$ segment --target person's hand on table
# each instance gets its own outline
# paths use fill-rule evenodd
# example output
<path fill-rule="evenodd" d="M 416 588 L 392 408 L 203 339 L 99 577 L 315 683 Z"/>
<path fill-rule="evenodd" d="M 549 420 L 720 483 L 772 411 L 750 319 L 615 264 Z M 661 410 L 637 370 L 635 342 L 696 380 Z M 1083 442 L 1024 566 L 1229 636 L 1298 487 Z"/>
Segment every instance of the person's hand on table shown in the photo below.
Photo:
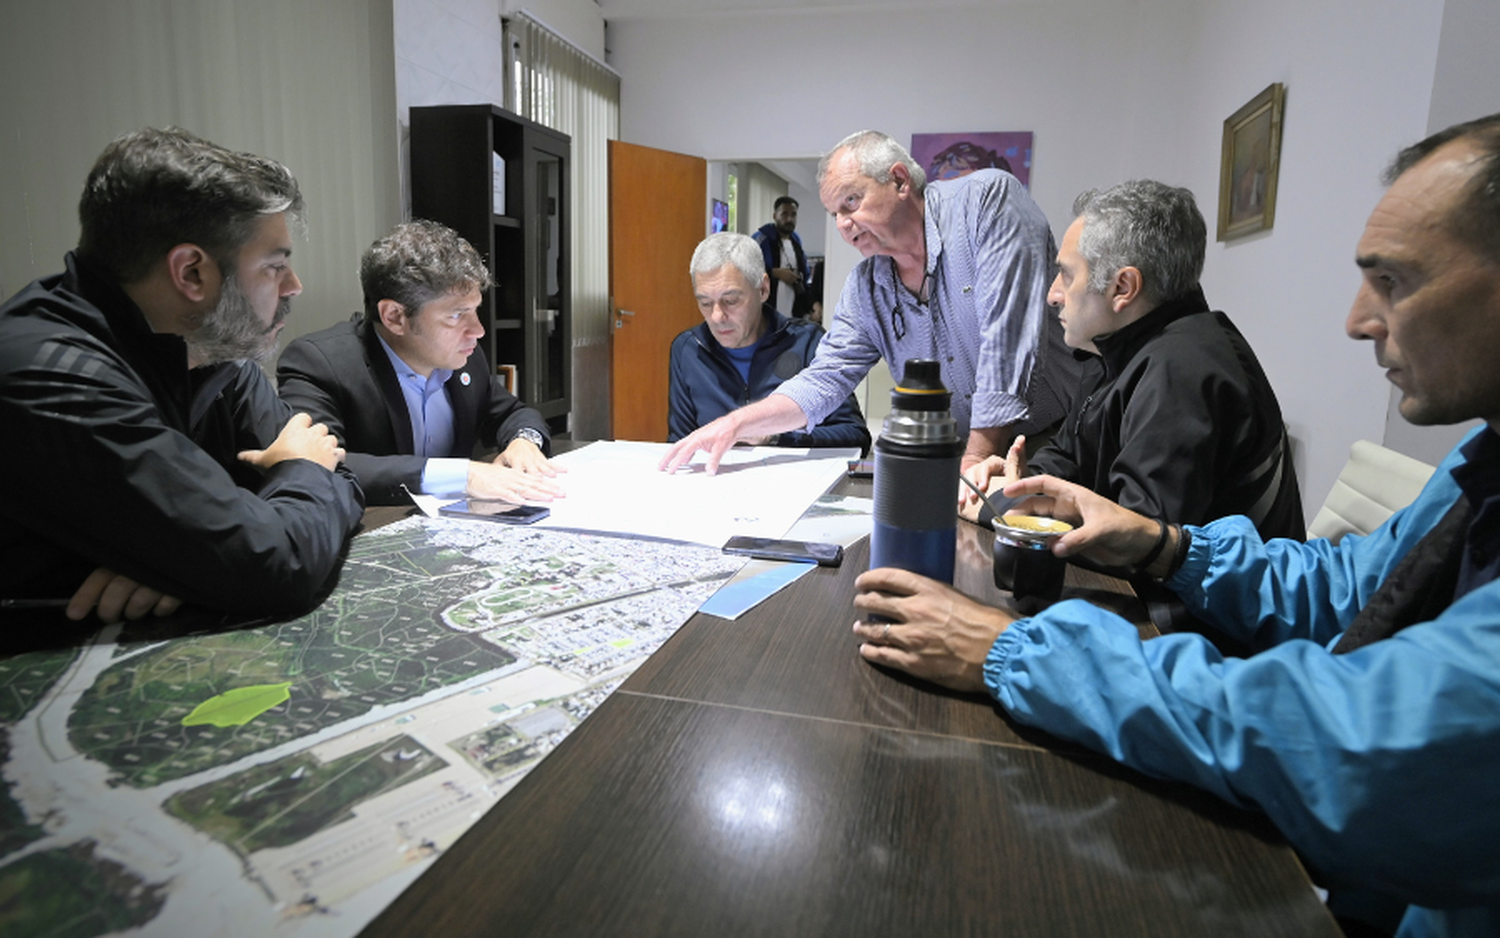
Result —
<path fill-rule="evenodd" d="M 1082 486 L 1046 474 L 1027 478 L 1005 485 L 1003 492 L 1008 496 L 1030 496 L 1016 508 L 1022 512 L 1053 517 L 1073 525 L 1073 529 L 1057 538 L 1051 549 L 1059 557 L 1080 555 L 1105 566 L 1133 568 L 1154 548 L 1162 532 L 1161 523 L 1128 510 Z M 1163 569 L 1170 564 L 1176 544 L 1176 530 L 1169 532 L 1169 539 L 1148 574 Z"/>
<path fill-rule="evenodd" d="M 164 616 L 176 611 L 183 605 L 180 600 L 100 566 L 89 575 L 71 598 L 65 610 L 66 617 L 78 622 L 95 610 L 100 620 L 107 624 L 118 622 L 122 617 L 133 621 L 149 614 Z"/>
<path fill-rule="evenodd" d="M 529 440 L 517 436 L 498 456 L 497 462 L 505 466 L 527 474 L 555 477 L 560 473 L 567 471 L 565 467 L 552 463 L 545 455 L 542 450 Z"/>
<path fill-rule="evenodd" d="M 332 472 L 344 458 L 345 451 L 323 423 L 314 423 L 307 413 L 297 413 L 290 419 L 270 446 L 263 450 L 244 450 L 237 454 L 240 460 L 265 470 L 287 459 L 305 459 L 315 462 Z"/>
<path fill-rule="evenodd" d="M 716 474 L 725 453 L 737 442 L 752 442 L 770 439 L 781 432 L 806 426 L 807 418 L 800 406 L 782 394 L 773 393 L 761 400 L 731 412 L 699 428 L 672 445 L 658 465 L 659 470 L 673 472 L 689 463 L 697 452 L 706 452 L 705 472 L 710 475 Z"/>
<path fill-rule="evenodd" d="M 466 491 L 470 497 L 502 500 L 515 503 L 543 501 L 551 501 L 565 496 L 565 491 L 549 476 L 527 472 L 495 462 L 470 461 Z"/>
<path fill-rule="evenodd" d="M 700 451 L 707 453 L 705 470 L 710 475 L 716 474 L 724 454 L 739 440 L 739 428 L 732 412 L 705 425 L 672 445 L 657 467 L 660 471 L 673 472 L 690 462 L 695 454 Z"/>
<path fill-rule="evenodd" d="M 866 660 L 903 671 L 957 691 L 984 692 L 983 664 L 995 640 L 1015 619 L 1005 612 L 970 599 L 949 586 L 910 572 L 893 568 L 876 568 L 857 577 L 854 605 L 859 611 L 892 620 L 889 624 L 856 621 L 852 629 L 863 641 L 858 651 Z"/>
<path fill-rule="evenodd" d="M 990 456 L 970 467 L 964 474 L 971 481 L 982 491 L 989 495 L 996 487 L 1001 487 L 1026 475 L 1025 435 L 1018 435 L 1012 443 L 1006 457 Z M 967 520 L 977 523 L 983 504 L 980 498 L 969 486 L 961 485 L 959 489 L 959 514 Z"/>

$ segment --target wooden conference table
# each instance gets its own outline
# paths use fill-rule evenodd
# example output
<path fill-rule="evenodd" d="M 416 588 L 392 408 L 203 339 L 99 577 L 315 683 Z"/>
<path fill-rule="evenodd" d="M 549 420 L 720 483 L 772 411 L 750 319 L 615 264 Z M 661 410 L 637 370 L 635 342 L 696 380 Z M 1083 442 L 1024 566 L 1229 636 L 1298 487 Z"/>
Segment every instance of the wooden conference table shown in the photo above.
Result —
<path fill-rule="evenodd" d="M 988 698 L 956 695 L 864 663 L 852 635 L 854 578 L 868 566 L 868 538 L 849 549 L 842 568 L 814 570 L 735 622 L 697 614 L 362 933 L 366 936 L 903 936 L 1338 936 L 1340 931 L 1316 896 L 1297 858 L 1263 817 L 1240 812 L 1193 788 L 1151 780 L 1101 757 L 1010 722 Z M 990 579 L 992 534 L 960 522 L 956 585 L 968 595 L 999 605 L 1009 601 Z M 1142 621 L 1144 614 L 1124 583 L 1069 567 L 1068 591 Z M 845 481 L 840 490 L 868 495 L 868 482 Z"/>

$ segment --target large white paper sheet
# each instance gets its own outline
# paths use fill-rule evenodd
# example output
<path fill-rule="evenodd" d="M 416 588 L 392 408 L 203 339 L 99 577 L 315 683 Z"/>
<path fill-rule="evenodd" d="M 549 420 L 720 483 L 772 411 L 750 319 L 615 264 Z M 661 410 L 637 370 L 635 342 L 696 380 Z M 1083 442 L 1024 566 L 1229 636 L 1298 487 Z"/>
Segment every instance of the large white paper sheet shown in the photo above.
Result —
<path fill-rule="evenodd" d="M 702 454 L 678 472 L 669 474 L 656 469 L 670 445 L 627 441 L 600 441 L 554 458 L 568 471 L 558 477 L 568 496 L 550 503 L 551 516 L 538 524 L 548 527 L 621 534 L 720 546 L 732 535 L 779 537 L 847 470 L 848 460 L 859 455 L 855 449 L 797 449 L 774 447 L 734 448 L 726 454 L 716 475 L 707 475 Z"/>

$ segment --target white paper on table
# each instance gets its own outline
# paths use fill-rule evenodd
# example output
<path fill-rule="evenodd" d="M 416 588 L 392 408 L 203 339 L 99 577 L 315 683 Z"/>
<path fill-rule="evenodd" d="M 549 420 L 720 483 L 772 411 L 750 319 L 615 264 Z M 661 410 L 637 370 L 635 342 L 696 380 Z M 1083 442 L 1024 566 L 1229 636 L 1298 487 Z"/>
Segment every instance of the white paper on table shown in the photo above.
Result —
<path fill-rule="evenodd" d="M 704 472 L 705 457 L 699 453 L 690 465 L 670 475 L 656 469 L 670 445 L 627 441 L 598 441 L 553 459 L 568 470 L 556 478 L 568 495 L 548 504 L 552 514 L 539 526 L 623 534 L 720 546 L 733 535 L 781 537 L 814 501 L 847 471 L 848 460 L 857 457 L 859 451 L 847 448 L 798 449 L 775 447 L 735 448 L 726 453 L 715 476 Z"/>
<path fill-rule="evenodd" d="M 440 518 L 440 508 L 464 500 L 461 498 L 445 497 L 414 493 L 408 491 L 408 495 L 427 518 Z"/>

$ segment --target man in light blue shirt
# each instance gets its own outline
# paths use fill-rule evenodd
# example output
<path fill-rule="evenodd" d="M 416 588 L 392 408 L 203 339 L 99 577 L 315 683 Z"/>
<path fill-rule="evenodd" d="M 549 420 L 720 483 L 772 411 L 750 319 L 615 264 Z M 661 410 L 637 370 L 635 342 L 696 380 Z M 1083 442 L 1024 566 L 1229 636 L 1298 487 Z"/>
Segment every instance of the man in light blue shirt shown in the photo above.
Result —
<path fill-rule="evenodd" d="M 863 657 L 963 691 L 988 692 L 1014 719 L 1081 743 L 1151 775 L 1190 782 L 1238 805 L 1263 810 L 1337 896 L 1383 897 L 1395 912 L 1381 924 L 1403 936 L 1495 936 L 1500 931 L 1500 443 L 1500 113 L 1443 131 L 1401 152 L 1388 174 L 1390 187 L 1371 215 L 1355 253 L 1364 278 L 1345 324 L 1350 337 L 1372 340 L 1377 361 L 1401 393 L 1400 414 L 1418 425 L 1484 421 L 1440 466 L 1416 501 L 1365 538 L 1262 541 L 1247 518 L 1235 515 L 1201 527 L 1162 525 L 1054 476 L 1036 476 L 1006 485 L 1005 494 L 1035 496 L 1021 507 L 1076 524 L 1054 550 L 1158 577 L 1203 621 L 1257 650 L 1246 658 L 1224 657 L 1200 634 L 1171 634 L 1143 643 L 1130 623 L 1083 600 L 1069 599 L 1027 619 L 975 603 L 944 585 L 899 570 L 873 570 L 860 577 L 856 607 L 891 624 L 855 624 Z"/>
<path fill-rule="evenodd" d="M 521 404 L 493 373 L 479 342 L 485 331 L 477 316 L 482 291 L 490 285 L 489 271 L 475 250 L 452 230 L 434 222 L 416 221 L 401 225 L 371 246 L 362 259 L 361 275 L 366 307 L 363 316 L 296 340 L 287 347 L 277 366 L 282 399 L 313 416 L 344 442 L 348 464 L 360 480 L 370 504 L 405 504 L 409 493 L 461 494 L 514 501 L 547 501 L 564 494 L 549 459 L 550 445 L 546 422 L 538 412 Z M 494 462 L 472 458 L 476 450 L 500 449 Z"/>
<path fill-rule="evenodd" d="M 1056 250 L 1048 222 L 1019 181 L 1001 170 L 982 170 L 958 179 L 927 185 L 924 172 L 901 145 L 885 134 L 865 130 L 844 138 L 819 166 L 820 199 L 836 220 L 841 236 L 865 256 L 846 281 L 827 336 L 810 366 L 761 401 L 731 412 L 678 442 L 661 465 L 674 470 L 702 449 L 710 472 L 733 442 L 816 426 L 837 408 L 877 362 L 884 358 L 899 383 L 908 359 L 927 358 L 939 361 L 960 433 L 968 435 L 965 470 L 990 455 L 1005 453 L 1016 434 L 1026 433 L 1037 443 L 1065 414 L 1082 371 L 1063 341 L 1061 326 L 1046 304 Z"/>

